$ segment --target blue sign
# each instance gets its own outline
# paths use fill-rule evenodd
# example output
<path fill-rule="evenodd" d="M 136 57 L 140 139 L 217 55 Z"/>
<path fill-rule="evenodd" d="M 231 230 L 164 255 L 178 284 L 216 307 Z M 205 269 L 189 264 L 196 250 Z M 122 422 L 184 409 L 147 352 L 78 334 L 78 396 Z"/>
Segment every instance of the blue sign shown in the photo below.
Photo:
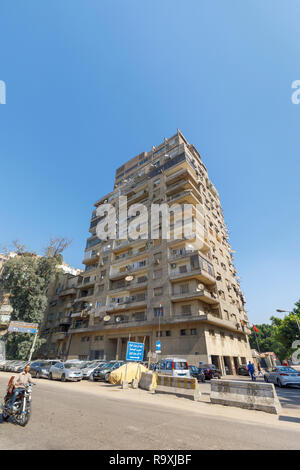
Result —
<path fill-rule="evenodd" d="M 143 361 L 144 351 L 144 344 L 142 343 L 132 342 L 128 342 L 127 345 L 126 360 L 129 361 Z"/>
<path fill-rule="evenodd" d="M 13 321 L 11 322 L 10 322 L 8 330 L 10 332 L 27 333 L 36 334 L 37 332 L 38 324 L 34 323 L 29 323 Z"/>
<path fill-rule="evenodd" d="M 158 339 L 158 341 L 156 341 L 156 351 L 159 352 L 157 351 L 161 352 L 161 343 Z"/>

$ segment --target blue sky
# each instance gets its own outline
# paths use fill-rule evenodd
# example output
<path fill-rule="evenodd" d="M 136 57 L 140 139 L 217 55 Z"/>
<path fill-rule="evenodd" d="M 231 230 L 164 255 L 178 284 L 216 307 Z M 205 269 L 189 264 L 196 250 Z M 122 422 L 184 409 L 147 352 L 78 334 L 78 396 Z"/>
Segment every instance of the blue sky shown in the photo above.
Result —
<path fill-rule="evenodd" d="M 65 261 L 80 268 L 94 202 L 112 189 L 115 169 L 125 161 L 174 134 L 177 128 L 197 147 L 208 169 L 209 175 L 219 191 L 232 246 L 236 250 L 235 263 L 247 301 L 246 307 L 250 321 L 257 323 L 268 321 L 277 308 L 290 309 L 300 297 L 299 278 L 299 200 L 299 141 L 300 105 L 291 104 L 292 82 L 300 78 L 299 48 L 299 1 L 259 0 L 244 1 L 158 0 L 54 0 L 42 2 L 38 0 L 3 0 L 1 4 L 0 27 L 0 77 L 7 85 L 7 104 L 0 105 L 1 207 L 0 217 L 1 223 L 0 244 L 7 244 L 17 238 L 33 250 L 40 251 L 52 236 L 66 236 L 74 241 L 65 253 Z"/>

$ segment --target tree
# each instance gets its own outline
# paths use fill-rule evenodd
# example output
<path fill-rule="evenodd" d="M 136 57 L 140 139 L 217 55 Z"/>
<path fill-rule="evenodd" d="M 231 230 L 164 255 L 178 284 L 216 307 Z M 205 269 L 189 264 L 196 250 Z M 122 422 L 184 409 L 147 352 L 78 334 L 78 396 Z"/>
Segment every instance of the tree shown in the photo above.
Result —
<path fill-rule="evenodd" d="M 282 357 L 279 359 L 290 359 L 294 351 L 292 347 L 295 340 L 300 339 L 300 332 L 297 324 L 296 317 L 298 320 L 299 325 L 300 323 L 300 300 L 295 303 L 295 307 L 292 312 L 291 312 L 282 319 L 277 317 L 271 317 L 272 324 L 274 328 L 274 336 L 276 340 L 281 344 L 282 348 Z"/>
<path fill-rule="evenodd" d="M 17 321 L 22 321 L 32 323 L 37 323 L 40 327 L 47 304 L 47 290 L 50 283 L 57 271 L 57 267 L 62 261 L 62 253 L 65 247 L 71 243 L 64 239 L 57 239 L 51 240 L 47 252 L 47 256 L 39 256 L 34 253 L 24 252 L 20 251 L 18 255 L 5 262 L 0 278 L 0 290 L 8 291 L 11 295 L 10 300 L 13 310 L 11 319 Z M 8 333 L 6 347 L 8 358 L 27 359 L 32 345 L 33 335 L 29 334 L 13 333 Z M 46 341 L 38 337 L 36 344 L 36 350 Z"/>
<path fill-rule="evenodd" d="M 55 238 L 51 238 L 47 247 L 44 248 L 44 253 L 46 257 L 55 257 L 59 260 L 62 261 L 62 254 L 65 249 L 69 247 L 72 242 L 72 241 L 67 239 L 63 237 L 61 238 L 57 237 Z"/>
<path fill-rule="evenodd" d="M 253 331 L 249 337 L 250 347 L 257 350 L 262 353 L 271 351 L 275 353 L 277 357 L 281 358 L 282 352 L 282 346 L 278 340 L 275 335 L 275 328 L 273 324 L 261 324 L 256 326 L 260 333 L 256 333 Z"/>

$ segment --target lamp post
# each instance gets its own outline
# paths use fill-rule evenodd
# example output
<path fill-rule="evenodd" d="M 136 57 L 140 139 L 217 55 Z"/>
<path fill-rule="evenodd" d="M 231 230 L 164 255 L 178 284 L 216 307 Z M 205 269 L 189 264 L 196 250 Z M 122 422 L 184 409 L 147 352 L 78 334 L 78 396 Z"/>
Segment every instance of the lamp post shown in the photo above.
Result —
<path fill-rule="evenodd" d="M 293 315 L 293 317 L 294 317 L 298 327 L 300 333 L 300 325 L 297 318 L 293 312 L 283 310 L 279 309 L 275 310 L 279 313 L 287 313 Z"/>

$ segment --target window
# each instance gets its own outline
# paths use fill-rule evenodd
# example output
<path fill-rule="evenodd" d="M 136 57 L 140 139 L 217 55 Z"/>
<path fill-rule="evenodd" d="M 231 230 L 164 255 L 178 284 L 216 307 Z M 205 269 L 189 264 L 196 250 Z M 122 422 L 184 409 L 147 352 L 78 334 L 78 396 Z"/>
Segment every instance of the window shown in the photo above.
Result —
<path fill-rule="evenodd" d="M 183 336 L 187 335 L 186 334 L 186 329 L 181 329 L 180 331 L 180 335 Z"/>
<path fill-rule="evenodd" d="M 157 287 L 159 288 L 154 288 L 154 296 L 161 296 L 163 293 L 163 288 L 161 287 Z"/>
<path fill-rule="evenodd" d="M 156 332 L 156 337 L 162 337 L 162 331 L 157 332 L 159 331 Z"/>
<path fill-rule="evenodd" d="M 187 266 L 185 265 L 179 267 L 179 272 L 182 273 L 186 273 L 187 271 Z"/>
<path fill-rule="evenodd" d="M 180 287 L 180 293 L 183 294 L 188 293 L 189 291 L 189 284 L 181 284 Z"/>
<path fill-rule="evenodd" d="M 211 329 L 209 331 L 209 335 L 214 337 L 215 335 L 215 331 Z"/>
<path fill-rule="evenodd" d="M 166 332 L 166 336 L 171 336 L 171 331 L 170 330 L 166 330 L 165 334 Z"/>
<path fill-rule="evenodd" d="M 197 329 L 194 329 L 194 328 L 190 330 L 191 334 L 192 335 L 196 335 L 197 333 Z"/>
<path fill-rule="evenodd" d="M 187 315 L 191 314 L 191 305 L 182 305 L 181 310 L 182 314 L 186 314 Z"/>
<path fill-rule="evenodd" d="M 157 307 L 159 308 L 154 308 L 154 317 L 159 317 L 163 316 L 164 312 L 164 308 L 162 307 Z"/>

